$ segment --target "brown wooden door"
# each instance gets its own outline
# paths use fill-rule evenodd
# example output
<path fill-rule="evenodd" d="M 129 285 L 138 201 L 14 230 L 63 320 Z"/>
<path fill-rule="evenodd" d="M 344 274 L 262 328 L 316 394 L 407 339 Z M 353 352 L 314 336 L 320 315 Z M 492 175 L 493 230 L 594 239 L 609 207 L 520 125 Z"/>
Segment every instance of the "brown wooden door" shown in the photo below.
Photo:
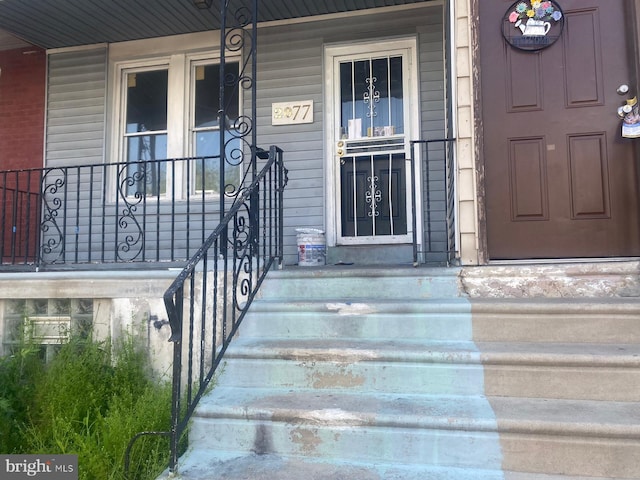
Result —
<path fill-rule="evenodd" d="M 615 92 L 620 84 L 633 84 L 634 65 L 629 65 L 625 29 L 624 0 L 561 0 L 557 2 L 564 11 L 564 28 L 557 42 L 538 52 L 521 51 L 507 44 L 501 33 L 502 20 L 513 1 L 490 0 L 480 3 L 480 33 L 487 231 L 489 258 L 496 259 L 632 256 L 640 254 L 640 224 L 637 165 L 634 156 L 634 140 L 621 138 L 621 124 L 616 112 L 626 99 Z"/>

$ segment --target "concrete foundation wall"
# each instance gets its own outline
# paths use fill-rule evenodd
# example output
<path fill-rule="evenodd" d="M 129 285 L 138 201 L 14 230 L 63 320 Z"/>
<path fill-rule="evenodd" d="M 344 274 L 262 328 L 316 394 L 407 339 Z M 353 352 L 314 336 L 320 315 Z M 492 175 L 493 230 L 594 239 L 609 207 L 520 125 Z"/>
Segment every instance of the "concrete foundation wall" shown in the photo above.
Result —
<path fill-rule="evenodd" d="M 5 321 L 6 306 L 8 302 L 20 299 L 93 299 L 93 334 L 98 339 L 110 339 L 116 342 L 129 333 L 138 337 L 148 350 L 155 374 L 162 378 L 170 379 L 171 375 L 173 344 L 169 342 L 170 328 L 166 323 L 168 319 L 163 300 L 163 294 L 179 272 L 171 270 L 137 272 L 128 271 L 106 272 L 70 272 L 3 274 L 0 280 L 0 329 L 4 342 L 8 325 Z"/>

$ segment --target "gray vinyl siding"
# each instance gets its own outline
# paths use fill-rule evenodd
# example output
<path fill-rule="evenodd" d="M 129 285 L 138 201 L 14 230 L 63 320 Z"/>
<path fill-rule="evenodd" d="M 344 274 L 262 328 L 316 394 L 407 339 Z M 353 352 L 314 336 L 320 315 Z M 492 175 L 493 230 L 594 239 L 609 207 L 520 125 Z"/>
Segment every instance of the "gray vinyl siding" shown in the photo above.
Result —
<path fill-rule="evenodd" d="M 284 150 L 285 165 L 289 170 L 289 183 L 285 193 L 285 264 L 297 263 L 296 227 L 325 228 L 325 206 L 324 178 L 325 148 L 324 144 L 323 45 L 404 36 L 417 35 L 418 45 L 422 138 L 443 138 L 445 134 L 444 55 L 443 48 L 443 14 L 440 5 L 413 10 L 403 10 L 393 13 L 387 12 L 381 15 L 358 15 L 324 21 L 260 29 L 257 84 L 258 128 L 258 145 L 265 146 L 275 144 Z M 294 126 L 271 126 L 271 103 L 307 99 L 314 100 L 314 123 Z M 441 156 L 434 158 L 431 166 L 429 187 L 435 190 L 432 202 L 438 197 L 436 205 L 440 210 L 432 226 L 438 237 L 437 249 L 444 246 L 443 197 L 444 174 Z"/>
<path fill-rule="evenodd" d="M 48 82 L 46 136 L 46 167 L 53 167 L 75 165 L 99 164 L 103 162 L 104 154 L 105 111 L 106 105 L 106 69 L 107 51 L 105 47 L 96 49 L 75 51 L 50 54 L 48 60 Z"/>
<path fill-rule="evenodd" d="M 421 118 L 422 126 L 420 140 L 429 140 L 442 139 L 446 137 L 444 50 L 444 19 L 441 9 L 438 14 L 430 17 L 428 22 L 419 28 L 420 40 L 419 56 L 420 72 Z M 421 156 L 422 178 L 423 218 L 422 243 L 423 261 L 441 263 L 446 261 L 447 244 L 445 176 L 445 143 L 429 144 L 429 153 L 423 147 Z"/>
<path fill-rule="evenodd" d="M 445 134 L 445 98 L 442 6 L 426 6 L 422 8 L 372 15 L 354 15 L 322 21 L 260 28 L 258 33 L 257 120 L 258 146 L 266 148 L 274 144 L 283 149 L 289 180 L 285 193 L 285 263 L 297 263 L 296 228 L 303 227 L 325 228 L 325 209 L 324 80 L 323 50 L 325 45 L 397 37 L 418 36 L 418 65 L 421 117 L 421 138 L 443 138 Z M 49 54 L 47 112 L 46 167 L 75 166 L 104 163 L 105 140 L 106 76 L 107 49 L 100 48 Z M 87 206 L 91 201 L 94 209 L 105 204 L 104 170 L 98 169 L 90 181 L 84 171 L 78 211 L 69 208 L 63 224 L 59 215 L 58 226 L 49 230 L 54 237 L 59 227 L 67 234 L 77 232 L 77 238 L 88 237 L 112 246 L 104 253 L 80 251 L 81 260 L 113 262 L 119 255 L 117 250 L 126 234 L 131 234 L 136 242 L 133 248 L 148 259 L 172 261 L 170 250 L 175 249 L 179 257 L 192 254 L 202 241 L 203 231 L 210 232 L 217 224 L 217 200 L 206 201 L 203 211 L 183 201 L 173 205 L 163 204 L 158 212 L 153 205 L 147 211 L 150 223 L 121 227 L 122 207 L 108 202 L 106 212 L 89 212 Z M 443 252 L 446 248 L 446 231 L 443 156 L 442 152 L 431 157 L 428 183 L 423 166 L 424 193 L 430 190 L 432 245 Z M 271 126 L 271 103 L 307 99 L 314 100 L 314 123 L 288 126 Z M 73 252 L 74 246 L 57 244 L 51 260 L 59 253 Z M 136 239 L 141 227 L 145 234 L 141 244 Z M 67 181 L 70 185 L 79 173 L 71 173 Z M 249 107 L 250 99 L 245 94 L 245 107 Z M 74 235 L 65 235 L 66 242 L 73 240 Z"/>
<path fill-rule="evenodd" d="M 203 232 L 209 233 L 217 224 L 217 198 L 203 203 L 194 198 L 172 202 L 163 196 L 159 205 L 154 195 L 138 200 L 113 189 L 115 185 L 126 185 L 126 169 L 115 179 L 116 169 L 105 165 L 104 153 L 105 149 L 106 70 L 107 48 L 50 53 L 48 67 L 47 127 L 46 144 L 46 167 L 51 169 L 43 181 L 44 200 L 43 247 L 42 259 L 45 264 L 82 263 L 92 262 L 107 263 L 134 261 L 184 261 L 197 250 L 204 240 Z M 104 184 L 108 174 L 111 179 Z"/>
<path fill-rule="evenodd" d="M 456 262 L 458 257 L 458 252 L 456 225 L 456 196 L 455 181 L 456 175 L 455 140 L 448 143 L 448 160 L 446 170 L 446 181 L 449 186 L 446 202 L 447 215 L 446 228 L 447 243 L 449 250 L 446 256 L 447 264 Z M 446 131 L 448 137 L 454 137 L 455 133 L 454 122 L 454 106 L 453 87 L 455 80 L 448 69 L 452 67 L 454 57 L 452 37 L 454 33 L 451 28 L 446 28 L 444 37 L 446 57 L 445 63 L 447 67 L 447 71 L 445 72 L 446 98 L 445 102 L 447 114 L 446 119 Z M 451 18 L 453 5 L 447 1 L 445 9 L 445 18 Z"/>
<path fill-rule="evenodd" d="M 49 170 L 43 180 L 43 235 L 42 260 L 46 263 L 57 263 L 67 261 L 81 261 L 88 256 L 89 244 L 83 244 L 79 252 L 74 244 L 77 239 L 81 243 L 86 236 L 103 238 L 103 231 L 100 227 L 100 210 L 96 210 L 103 202 L 103 186 L 104 172 L 103 168 L 90 169 L 83 166 L 104 164 L 106 93 L 106 72 L 107 50 L 105 46 L 48 54 L 46 117 L 45 166 Z M 87 211 L 90 204 L 95 211 Z M 95 245 L 102 243 L 95 238 Z"/>

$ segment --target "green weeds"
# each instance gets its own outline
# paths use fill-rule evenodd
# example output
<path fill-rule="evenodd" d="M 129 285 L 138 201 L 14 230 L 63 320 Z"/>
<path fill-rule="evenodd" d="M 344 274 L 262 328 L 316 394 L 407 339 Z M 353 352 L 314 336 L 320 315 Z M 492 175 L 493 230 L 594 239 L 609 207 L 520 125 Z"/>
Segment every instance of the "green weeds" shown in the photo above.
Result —
<path fill-rule="evenodd" d="M 14 349 L 14 354 L 0 359 L 0 453 L 15 453 L 77 454 L 79 458 L 79 479 L 84 480 L 124 480 L 124 453 L 128 443 L 135 434 L 142 431 L 168 431 L 170 423 L 171 388 L 168 382 L 156 382 L 150 374 L 146 355 L 131 338 L 113 347 L 108 343 L 72 337 L 70 342 L 62 346 L 51 362 L 44 364 L 38 345 L 22 345 Z M 131 451 L 130 480 L 154 479 L 167 465 L 169 453 L 167 437 L 142 437 Z"/>

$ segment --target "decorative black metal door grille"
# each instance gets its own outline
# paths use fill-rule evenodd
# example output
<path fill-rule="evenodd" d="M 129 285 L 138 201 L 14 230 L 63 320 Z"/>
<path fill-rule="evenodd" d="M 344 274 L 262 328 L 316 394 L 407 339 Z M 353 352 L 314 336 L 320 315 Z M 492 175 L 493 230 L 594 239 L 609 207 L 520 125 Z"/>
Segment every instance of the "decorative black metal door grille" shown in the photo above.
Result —
<path fill-rule="evenodd" d="M 338 149 L 340 182 L 340 236 L 344 239 L 350 238 L 404 236 L 408 234 L 407 209 L 407 170 L 405 132 L 405 87 L 402 54 L 391 54 L 341 61 L 339 67 L 340 138 L 337 143 Z"/>

